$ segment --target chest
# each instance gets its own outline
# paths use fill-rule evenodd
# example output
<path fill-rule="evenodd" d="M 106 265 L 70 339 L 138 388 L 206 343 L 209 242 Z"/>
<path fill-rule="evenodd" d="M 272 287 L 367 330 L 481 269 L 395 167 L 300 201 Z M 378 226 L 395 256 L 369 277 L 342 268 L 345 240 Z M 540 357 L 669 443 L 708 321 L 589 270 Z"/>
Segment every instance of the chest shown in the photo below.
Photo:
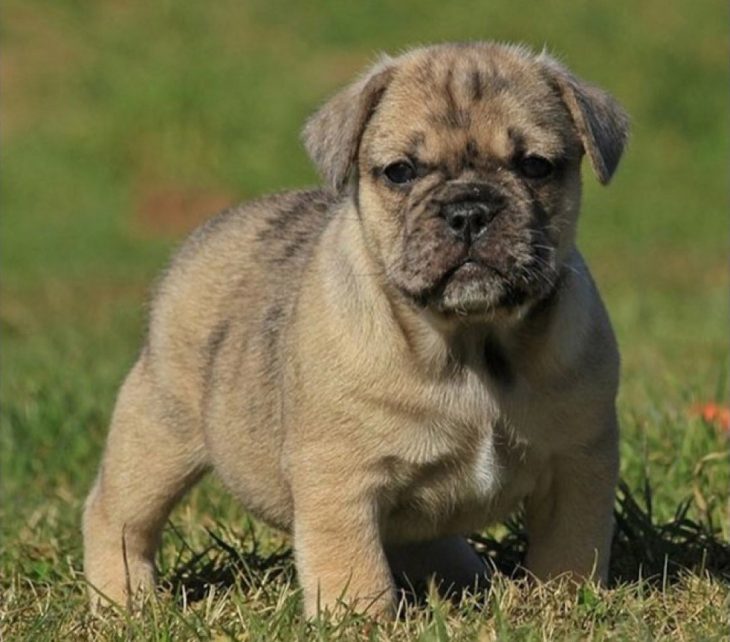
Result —
<path fill-rule="evenodd" d="M 549 483 L 550 461 L 574 441 L 576 391 L 572 371 L 573 358 L 558 360 L 548 341 L 539 342 L 541 350 L 481 331 L 476 327 L 463 333 L 448 346 L 456 367 L 440 369 L 441 379 L 402 388 L 408 409 L 398 431 L 402 437 L 397 446 L 399 470 L 385 509 L 387 527 L 396 538 L 419 539 L 472 531 L 508 516 L 536 487 Z"/>
<path fill-rule="evenodd" d="M 398 541 L 411 541 L 473 531 L 506 517 L 517 508 L 524 497 L 531 493 L 545 471 L 550 452 L 534 433 L 535 423 L 540 421 L 540 414 L 532 407 L 538 399 L 526 400 L 517 413 L 509 413 L 510 407 L 495 392 L 481 382 L 471 382 L 453 399 L 442 399 L 437 408 L 432 409 L 431 420 L 419 426 L 411 426 L 411 443 L 403 449 L 393 489 L 388 499 L 386 511 L 386 538 Z"/>

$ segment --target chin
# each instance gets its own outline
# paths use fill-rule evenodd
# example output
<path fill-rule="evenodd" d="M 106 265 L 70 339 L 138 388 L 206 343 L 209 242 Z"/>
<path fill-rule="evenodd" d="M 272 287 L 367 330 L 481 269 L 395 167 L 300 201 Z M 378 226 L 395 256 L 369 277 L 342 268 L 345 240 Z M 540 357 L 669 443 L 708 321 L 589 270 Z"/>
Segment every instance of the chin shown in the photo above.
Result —
<path fill-rule="evenodd" d="M 458 284 L 449 284 L 438 299 L 432 302 L 432 307 L 435 312 L 447 317 L 466 318 L 486 321 L 521 317 L 529 305 L 529 299 L 525 293 L 499 283 L 492 283 L 488 281 L 476 281 Z"/>

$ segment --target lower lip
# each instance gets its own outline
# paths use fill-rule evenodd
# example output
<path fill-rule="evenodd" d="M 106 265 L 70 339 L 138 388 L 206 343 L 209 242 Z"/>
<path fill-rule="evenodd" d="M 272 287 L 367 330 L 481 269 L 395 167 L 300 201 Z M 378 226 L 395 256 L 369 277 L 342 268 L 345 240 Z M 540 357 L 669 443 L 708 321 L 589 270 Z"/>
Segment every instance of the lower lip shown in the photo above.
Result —
<path fill-rule="evenodd" d="M 482 266 L 476 262 L 471 260 L 466 262 L 457 268 L 456 272 L 462 274 L 471 275 L 476 273 L 482 271 Z"/>

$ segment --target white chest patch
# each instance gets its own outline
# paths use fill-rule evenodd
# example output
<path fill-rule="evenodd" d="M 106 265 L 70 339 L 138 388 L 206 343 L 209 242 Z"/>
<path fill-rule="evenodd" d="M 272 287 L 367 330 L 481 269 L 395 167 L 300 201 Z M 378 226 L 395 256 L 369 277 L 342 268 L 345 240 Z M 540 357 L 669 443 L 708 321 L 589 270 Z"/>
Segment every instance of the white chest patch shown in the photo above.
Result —
<path fill-rule="evenodd" d="M 480 498 L 487 498 L 495 494 L 498 490 L 500 477 L 498 467 L 498 463 L 491 433 L 482 442 L 479 446 L 469 474 L 470 480 L 470 485 L 473 489 L 475 497 Z"/>

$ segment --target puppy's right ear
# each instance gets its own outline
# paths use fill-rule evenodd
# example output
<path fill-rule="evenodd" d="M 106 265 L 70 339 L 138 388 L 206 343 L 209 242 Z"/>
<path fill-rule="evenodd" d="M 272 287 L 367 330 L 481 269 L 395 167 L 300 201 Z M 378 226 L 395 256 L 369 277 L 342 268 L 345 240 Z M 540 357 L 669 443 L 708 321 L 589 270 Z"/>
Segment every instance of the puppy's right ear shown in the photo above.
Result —
<path fill-rule="evenodd" d="M 302 135 L 305 147 L 325 181 L 335 190 L 339 192 L 345 187 L 357 158 L 360 141 L 366 126 L 377 107 L 392 77 L 394 69 L 392 59 L 385 56 L 360 79 L 334 96 L 306 122 Z"/>

